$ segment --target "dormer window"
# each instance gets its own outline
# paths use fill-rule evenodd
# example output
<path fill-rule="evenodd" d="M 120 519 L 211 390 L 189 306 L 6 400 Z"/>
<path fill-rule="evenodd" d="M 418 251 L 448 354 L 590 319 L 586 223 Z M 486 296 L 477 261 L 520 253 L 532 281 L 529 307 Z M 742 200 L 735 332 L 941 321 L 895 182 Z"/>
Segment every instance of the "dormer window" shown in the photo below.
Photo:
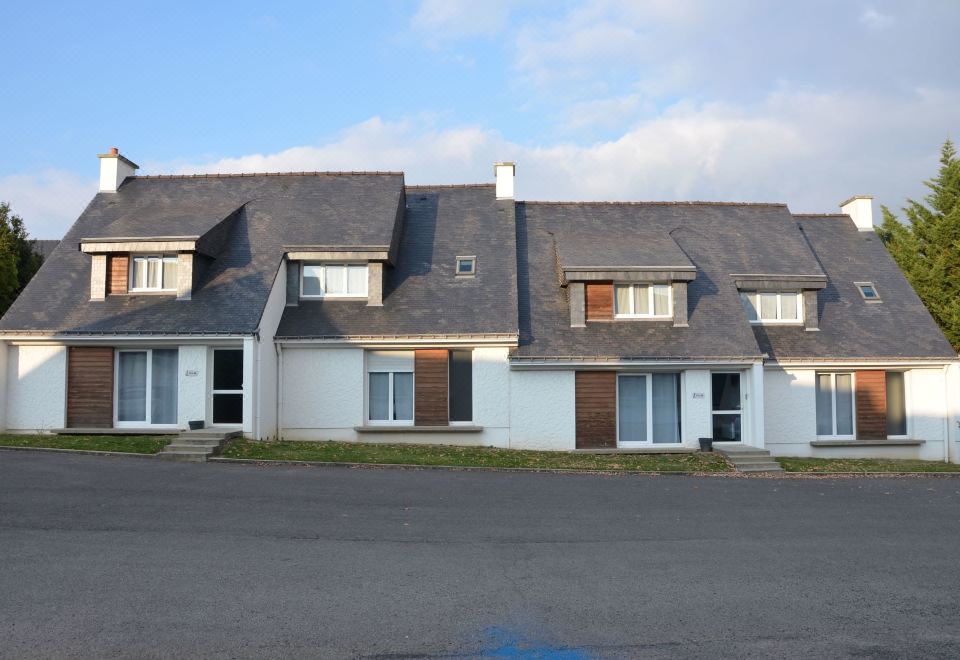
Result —
<path fill-rule="evenodd" d="M 802 300 L 800 292 L 782 292 L 742 291 L 740 294 L 743 305 L 751 324 L 796 324 L 802 322 L 803 318 Z"/>
<path fill-rule="evenodd" d="M 672 314 L 672 307 L 671 284 L 615 284 L 615 318 L 670 318 Z"/>
<path fill-rule="evenodd" d="M 476 273 L 476 269 L 477 261 L 475 256 L 458 256 L 456 259 L 456 277 L 473 277 Z"/>
<path fill-rule="evenodd" d="M 132 255 L 130 260 L 129 289 L 130 293 L 143 292 L 177 292 L 177 276 L 178 256 L 174 254 L 155 254 L 153 255 Z"/>
<path fill-rule="evenodd" d="M 865 301 L 870 302 L 881 302 L 880 296 L 876 288 L 872 282 L 859 282 L 855 283 L 860 294 Z"/>
<path fill-rule="evenodd" d="M 368 264 L 324 263 L 307 263 L 303 265 L 301 279 L 301 298 L 367 298 L 368 290 Z"/>

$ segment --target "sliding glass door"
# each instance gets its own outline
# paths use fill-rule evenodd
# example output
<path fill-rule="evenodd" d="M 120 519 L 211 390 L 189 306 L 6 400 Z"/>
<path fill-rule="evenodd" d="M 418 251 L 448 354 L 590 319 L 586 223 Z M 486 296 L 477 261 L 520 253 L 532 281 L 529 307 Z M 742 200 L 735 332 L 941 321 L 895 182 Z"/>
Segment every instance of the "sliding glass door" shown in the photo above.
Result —
<path fill-rule="evenodd" d="M 177 399 L 178 349 L 145 349 L 141 350 L 123 350 L 117 352 L 116 375 L 116 425 L 131 427 L 149 425 L 175 425 L 177 421 Z"/>
<path fill-rule="evenodd" d="M 618 428 L 618 446 L 625 447 L 655 444 L 680 444 L 680 396 L 679 373 L 654 373 L 652 374 L 622 374 L 618 376 L 617 410 Z"/>

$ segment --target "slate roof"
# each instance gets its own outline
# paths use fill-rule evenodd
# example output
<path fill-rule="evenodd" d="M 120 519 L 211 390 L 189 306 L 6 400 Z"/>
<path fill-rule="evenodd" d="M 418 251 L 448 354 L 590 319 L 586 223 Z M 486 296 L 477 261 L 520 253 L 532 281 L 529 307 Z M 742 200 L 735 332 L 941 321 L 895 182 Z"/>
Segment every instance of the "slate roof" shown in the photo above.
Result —
<path fill-rule="evenodd" d="M 129 177 L 115 194 L 97 194 L 0 322 L 0 332 L 157 334 L 247 334 L 255 332 L 287 244 L 388 245 L 403 193 L 403 175 L 396 173 L 319 173 L 294 175 Z M 77 249 L 82 238 L 201 235 L 231 214 L 221 253 L 202 273 L 190 301 L 178 301 L 168 296 L 107 296 L 106 301 L 89 301 L 91 258 Z"/>
<path fill-rule="evenodd" d="M 39 253 L 45 261 L 60 242 L 58 239 L 35 239 L 30 241 L 36 253 Z"/>
<path fill-rule="evenodd" d="M 818 293 L 819 332 L 807 332 L 802 328 L 782 326 L 753 326 L 759 345 L 773 359 L 794 359 L 803 358 L 826 359 L 839 357 L 877 359 L 933 358 L 954 359 L 957 355 L 878 237 L 872 232 L 859 232 L 847 215 L 804 216 L 799 214 L 795 219 L 828 276 L 827 287 Z M 881 297 L 881 303 L 866 303 L 853 282 L 873 282 Z"/>
<path fill-rule="evenodd" d="M 759 358 L 762 354 L 744 313 L 732 274 L 824 275 L 784 204 L 671 203 L 550 203 L 531 202 L 518 204 L 518 233 L 521 250 L 521 344 L 516 353 L 518 357 L 663 358 Z M 689 328 L 674 327 L 671 321 L 588 322 L 586 328 L 571 328 L 566 290 L 560 287 L 553 244 L 574 235 L 582 242 L 604 245 L 614 236 L 621 244 L 620 251 L 643 253 L 643 242 L 652 234 L 660 237 L 656 244 L 663 245 L 668 238 L 697 269 L 697 278 L 688 285 Z"/>
<path fill-rule="evenodd" d="M 383 307 L 368 307 L 365 301 L 327 301 L 307 300 L 285 309 L 277 334 L 280 338 L 331 336 L 379 336 L 437 334 L 518 334 L 514 202 L 496 201 L 494 185 L 469 186 L 408 187 L 402 237 L 396 267 L 385 266 Z M 473 278 L 456 278 L 454 272 L 456 256 L 477 256 L 477 273 Z"/>

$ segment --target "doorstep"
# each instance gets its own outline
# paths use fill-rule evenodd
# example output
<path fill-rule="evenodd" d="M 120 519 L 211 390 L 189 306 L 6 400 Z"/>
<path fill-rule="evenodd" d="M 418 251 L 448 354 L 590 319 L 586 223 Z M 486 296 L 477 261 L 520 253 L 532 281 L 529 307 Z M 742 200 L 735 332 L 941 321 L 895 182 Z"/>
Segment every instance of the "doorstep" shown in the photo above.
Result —
<path fill-rule="evenodd" d="M 918 439 L 878 439 L 876 440 L 818 440 L 810 441 L 810 445 L 816 447 L 886 447 L 909 446 L 919 446 L 924 444 L 926 440 Z"/>
<path fill-rule="evenodd" d="M 368 426 L 357 426 L 353 429 L 358 433 L 406 433 L 410 434 L 423 433 L 478 433 L 483 431 L 485 427 L 470 425 L 430 426 L 383 425 L 379 426 L 366 425 Z"/>
<path fill-rule="evenodd" d="M 169 435 L 176 435 L 180 433 L 180 429 L 176 428 L 151 428 L 147 427 L 135 428 L 99 428 L 77 427 L 69 427 L 71 428 L 50 429 L 49 433 L 60 435 L 100 435 L 104 436 L 115 435 L 121 436 L 134 435 L 148 435 L 152 436 Z"/>

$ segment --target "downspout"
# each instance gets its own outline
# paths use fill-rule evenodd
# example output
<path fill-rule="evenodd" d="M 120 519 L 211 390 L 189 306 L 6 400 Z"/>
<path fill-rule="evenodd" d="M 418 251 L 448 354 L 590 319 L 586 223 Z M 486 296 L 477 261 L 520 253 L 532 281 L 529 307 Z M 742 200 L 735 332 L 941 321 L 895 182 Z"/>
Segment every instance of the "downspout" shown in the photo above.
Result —
<path fill-rule="evenodd" d="M 950 403 L 951 399 L 950 394 L 950 365 L 945 365 L 943 369 L 944 375 L 944 424 L 943 443 L 944 463 L 950 463 L 950 443 L 951 409 Z"/>
<path fill-rule="evenodd" d="M 277 358 L 277 370 L 276 393 L 275 404 L 276 402 L 276 415 L 275 440 L 281 440 L 282 417 L 283 411 L 282 405 L 283 379 L 283 366 L 282 347 L 278 342 L 274 341 L 274 345 Z"/>

